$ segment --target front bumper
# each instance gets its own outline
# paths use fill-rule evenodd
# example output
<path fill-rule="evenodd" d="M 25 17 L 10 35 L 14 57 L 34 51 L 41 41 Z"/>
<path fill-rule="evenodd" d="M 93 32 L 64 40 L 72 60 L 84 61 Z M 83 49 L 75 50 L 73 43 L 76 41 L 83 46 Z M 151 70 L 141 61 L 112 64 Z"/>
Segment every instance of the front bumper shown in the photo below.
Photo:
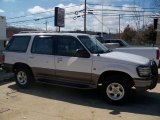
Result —
<path fill-rule="evenodd" d="M 134 80 L 133 78 L 135 85 L 133 86 L 137 89 L 142 90 L 152 89 L 156 87 L 158 79 L 156 80 L 151 79 L 147 78 L 143 79 L 145 78 L 135 78 Z"/>
<path fill-rule="evenodd" d="M 151 89 L 155 88 L 157 84 L 158 80 L 158 68 L 155 62 L 153 61 L 151 61 L 151 66 L 150 64 L 151 70 L 151 75 L 149 77 L 143 78 L 145 77 L 137 78 L 133 79 L 135 84 L 134 87 L 136 87 L 136 89 L 145 89 L 143 90 Z"/>

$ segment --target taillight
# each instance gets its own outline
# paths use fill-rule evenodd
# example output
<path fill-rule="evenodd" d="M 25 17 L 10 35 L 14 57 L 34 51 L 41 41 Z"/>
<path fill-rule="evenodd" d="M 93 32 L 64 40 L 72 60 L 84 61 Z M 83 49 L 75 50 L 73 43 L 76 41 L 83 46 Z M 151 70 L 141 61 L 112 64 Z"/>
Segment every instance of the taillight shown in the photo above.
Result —
<path fill-rule="evenodd" d="M 4 63 L 5 60 L 5 55 L 3 53 L 2 59 Z"/>
<path fill-rule="evenodd" d="M 159 59 L 160 57 L 160 51 L 158 49 L 156 52 L 156 58 Z"/>
<path fill-rule="evenodd" d="M 1 54 L 1 58 L 0 61 L 3 62 L 4 62 L 5 58 L 4 53 L 2 56 Z"/>

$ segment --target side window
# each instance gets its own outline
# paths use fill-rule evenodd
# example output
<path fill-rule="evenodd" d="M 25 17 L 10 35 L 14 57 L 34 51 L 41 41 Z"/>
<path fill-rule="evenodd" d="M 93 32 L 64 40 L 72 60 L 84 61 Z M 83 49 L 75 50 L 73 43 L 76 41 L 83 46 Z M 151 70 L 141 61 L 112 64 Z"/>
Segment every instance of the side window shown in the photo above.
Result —
<path fill-rule="evenodd" d="M 52 55 L 53 53 L 53 38 L 49 36 L 37 36 L 36 38 L 35 36 L 33 43 L 31 51 L 33 53 L 39 54 L 43 54 Z"/>
<path fill-rule="evenodd" d="M 29 36 L 16 36 L 12 38 L 8 44 L 6 48 L 7 51 L 16 52 L 26 52 L 29 42 L 31 37 Z"/>
<path fill-rule="evenodd" d="M 58 36 L 57 47 L 57 55 L 66 56 L 74 56 L 72 57 L 76 56 L 77 49 L 78 50 L 86 50 L 84 48 L 77 39 L 71 36 Z"/>

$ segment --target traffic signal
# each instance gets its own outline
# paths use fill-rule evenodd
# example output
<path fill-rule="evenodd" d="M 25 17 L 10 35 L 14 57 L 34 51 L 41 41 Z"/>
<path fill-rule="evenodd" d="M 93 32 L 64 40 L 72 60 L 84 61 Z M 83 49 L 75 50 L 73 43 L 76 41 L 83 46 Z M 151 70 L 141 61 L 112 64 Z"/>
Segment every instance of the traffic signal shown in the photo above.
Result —
<path fill-rule="evenodd" d="M 158 20 L 157 18 L 155 19 L 154 20 L 154 30 L 158 29 L 157 28 Z"/>

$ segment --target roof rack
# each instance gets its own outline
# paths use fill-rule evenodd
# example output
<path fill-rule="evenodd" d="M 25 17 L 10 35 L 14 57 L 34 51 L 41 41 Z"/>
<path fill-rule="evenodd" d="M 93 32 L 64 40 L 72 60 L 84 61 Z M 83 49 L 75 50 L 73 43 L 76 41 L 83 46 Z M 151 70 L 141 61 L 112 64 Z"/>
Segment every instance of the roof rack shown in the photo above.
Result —
<path fill-rule="evenodd" d="M 18 33 L 53 33 L 53 31 L 21 31 Z"/>

